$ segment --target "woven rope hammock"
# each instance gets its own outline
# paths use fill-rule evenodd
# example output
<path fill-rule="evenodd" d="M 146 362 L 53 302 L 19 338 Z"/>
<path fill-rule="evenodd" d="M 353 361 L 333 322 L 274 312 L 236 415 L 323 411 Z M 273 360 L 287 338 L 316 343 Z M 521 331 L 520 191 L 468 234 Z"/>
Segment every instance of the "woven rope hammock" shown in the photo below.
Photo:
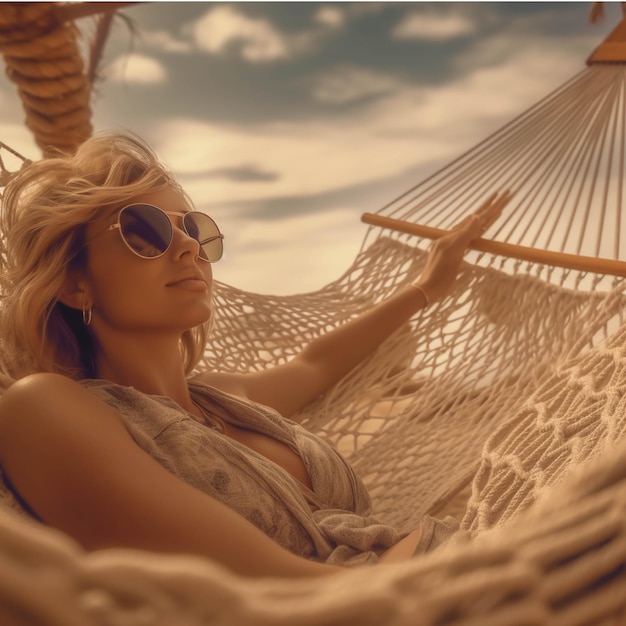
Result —
<path fill-rule="evenodd" d="M 626 148 L 626 26 L 623 22 L 591 56 L 587 69 L 469 152 L 366 220 L 371 226 L 355 262 L 341 277 L 317 292 L 280 297 L 249 293 L 217 283 L 215 325 L 203 365 L 229 371 L 257 370 L 289 359 L 312 338 L 356 315 L 420 275 L 429 242 L 496 189 L 511 188 L 517 192 L 505 218 L 470 252 L 451 296 L 419 314 L 331 391 L 305 410 L 304 425 L 332 441 L 351 461 L 370 489 L 378 517 L 407 530 L 420 515 L 454 513 L 462 520 L 462 532 L 440 550 L 403 565 L 350 571 L 344 579 L 302 582 L 242 580 L 206 560 L 124 551 L 84 552 L 66 537 L 26 521 L 8 490 L 2 491 L 0 518 L 0 615 L 10 624 L 106 624 L 353 625 L 626 625 L 626 296 L 624 292 L 626 228 L 621 216 Z"/>

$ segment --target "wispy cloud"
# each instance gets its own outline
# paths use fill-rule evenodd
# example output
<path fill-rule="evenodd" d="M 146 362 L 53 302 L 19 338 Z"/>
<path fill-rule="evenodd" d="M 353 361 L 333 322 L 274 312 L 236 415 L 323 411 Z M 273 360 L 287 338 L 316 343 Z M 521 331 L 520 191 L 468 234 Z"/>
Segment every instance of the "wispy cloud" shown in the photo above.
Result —
<path fill-rule="evenodd" d="M 570 36 L 566 38 L 554 36 L 528 36 L 528 28 L 521 28 L 517 30 L 511 29 L 504 33 L 498 33 L 479 39 L 454 60 L 453 65 L 456 71 L 465 74 L 471 72 L 476 68 L 503 65 L 516 58 L 521 58 L 528 52 L 527 58 L 534 58 L 533 51 L 548 55 L 550 67 L 538 66 L 535 71 L 537 80 L 552 76 L 558 72 L 561 76 L 584 68 L 585 55 L 590 54 L 599 43 L 598 35 L 593 31 L 577 36 Z M 522 27 L 526 20 L 518 19 L 517 23 Z M 513 81 L 506 81 L 507 87 Z"/>
<path fill-rule="evenodd" d="M 331 6 L 329 5 L 321 7 L 316 13 L 314 17 L 315 21 L 320 24 L 334 28 L 340 28 L 345 25 L 347 17 L 345 11 L 341 8 L 337 6 Z"/>
<path fill-rule="evenodd" d="M 402 82 L 388 73 L 347 64 L 343 64 L 309 77 L 303 81 L 310 89 L 313 97 L 320 102 L 335 104 L 343 104 L 374 96 L 379 96 L 399 89 L 406 86 Z"/>
<path fill-rule="evenodd" d="M 139 84 L 150 84 L 161 83 L 165 81 L 167 76 L 166 71 L 161 62 L 154 58 L 146 55 L 135 53 L 131 53 L 116 58 L 105 71 L 107 78 L 112 81 Z"/>
<path fill-rule="evenodd" d="M 232 6 L 215 6 L 185 29 L 191 32 L 197 48 L 212 54 L 224 54 L 228 52 L 239 55 L 244 59 L 252 63 L 259 63 L 290 59 L 306 53 L 312 53 L 327 35 L 340 29 L 345 19 L 344 11 L 336 7 L 321 7 L 313 17 L 313 24 L 308 28 L 294 33 L 282 31 L 268 19 L 250 16 Z"/>
<path fill-rule="evenodd" d="M 143 43 L 162 52 L 177 53 L 187 53 L 193 51 L 193 46 L 191 41 L 177 36 L 165 30 L 144 31 L 142 30 L 139 35 Z"/>
<path fill-rule="evenodd" d="M 409 86 L 375 100 L 348 116 L 343 115 L 290 122 L 241 125 L 212 124 L 208 122 L 189 119 L 164 120 L 155 131 L 159 151 L 166 156 L 174 170 L 189 178 L 189 190 L 194 197 L 212 198 L 216 202 L 245 202 L 263 199 L 312 196 L 388 179 L 402 172 L 454 157 L 503 123 L 522 111 L 576 72 L 578 63 L 572 56 L 557 50 L 546 49 L 538 39 L 531 45 L 526 45 L 501 63 L 475 69 L 442 86 L 432 87 Z M 209 169 L 231 173 L 252 165 L 260 172 L 272 172 L 272 177 L 240 179 L 227 175 L 200 180 L 197 174 Z"/>
<path fill-rule="evenodd" d="M 211 53 L 222 53 L 234 44 L 240 47 L 242 57 L 253 62 L 269 61 L 284 58 L 289 55 L 289 46 L 285 36 L 280 33 L 267 19 L 249 17 L 230 6 L 217 6 L 209 11 L 194 23 L 192 30 L 196 45 L 201 49 Z"/>
<path fill-rule="evenodd" d="M 402 20 L 395 26 L 392 32 L 392 38 L 398 39 L 445 40 L 449 40 L 473 34 L 477 28 L 473 19 L 467 15 L 456 13 L 433 13 L 412 11 L 406 14 Z"/>
<path fill-rule="evenodd" d="M 225 168 L 209 169 L 199 173 L 199 177 L 204 179 L 213 178 L 220 178 L 240 182 L 274 181 L 280 176 L 277 173 L 268 171 L 258 164 L 243 164 L 234 168 Z"/>
<path fill-rule="evenodd" d="M 361 183 L 365 180 L 379 180 L 393 174 L 415 155 L 416 143 L 400 135 L 381 134 L 379 129 L 363 126 L 363 120 L 259 124 L 245 127 L 229 127 L 186 119 L 165 121 L 157 132 L 159 152 L 167 156 L 172 168 L 182 174 L 194 174 L 209 167 L 231 171 L 253 162 L 261 169 L 279 174 L 272 180 L 233 180 L 231 176 L 200 181 L 194 176 L 193 187 L 204 190 L 201 195 L 224 201 L 246 201 L 271 198 L 314 195 Z"/>

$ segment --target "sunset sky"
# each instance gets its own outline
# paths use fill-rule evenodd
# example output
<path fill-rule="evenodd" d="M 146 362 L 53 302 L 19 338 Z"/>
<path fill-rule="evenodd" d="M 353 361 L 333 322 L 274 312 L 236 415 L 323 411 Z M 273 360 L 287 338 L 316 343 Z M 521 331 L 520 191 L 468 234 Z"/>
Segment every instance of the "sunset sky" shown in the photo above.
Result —
<path fill-rule="evenodd" d="M 620 19 L 618 3 L 607 3 L 605 22 L 592 27 L 587 21 L 589 3 L 154 3 L 137 4 L 122 11 L 129 21 L 117 18 L 107 47 L 92 107 L 95 129 L 129 129 L 144 137 L 175 172 L 200 209 L 212 215 L 225 233 L 226 257 L 213 269 L 217 279 L 254 292 L 287 294 L 314 290 L 335 279 L 349 267 L 366 232 L 359 216 L 376 210 L 467 149 L 583 69 L 586 58 Z M 24 115 L 14 86 L 3 75 L 0 81 L 0 138 L 34 159 L 39 155 L 23 124 Z M 87 35 L 92 23 L 87 18 L 78 23 Z"/>

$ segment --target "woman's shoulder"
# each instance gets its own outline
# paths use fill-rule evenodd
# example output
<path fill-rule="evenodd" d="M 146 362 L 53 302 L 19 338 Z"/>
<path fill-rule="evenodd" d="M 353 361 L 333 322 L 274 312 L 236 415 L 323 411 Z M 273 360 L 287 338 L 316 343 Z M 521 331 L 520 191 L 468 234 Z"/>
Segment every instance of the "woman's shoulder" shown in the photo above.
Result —
<path fill-rule="evenodd" d="M 73 445 L 97 431 L 104 437 L 112 436 L 117 437 L 120 432 L 124 431 L 118 413 L 108 411 L 106 407 L 75 380 L 59 374 L 49 373 L 36 373 L 19 379 L 3 393 L 0 399 L 0 438 L 3 444 L 0 448 L 0 456 L 5 460 L 11 448 L 28 450 L 28 440 L 45 441 L 47 445 Z"/>

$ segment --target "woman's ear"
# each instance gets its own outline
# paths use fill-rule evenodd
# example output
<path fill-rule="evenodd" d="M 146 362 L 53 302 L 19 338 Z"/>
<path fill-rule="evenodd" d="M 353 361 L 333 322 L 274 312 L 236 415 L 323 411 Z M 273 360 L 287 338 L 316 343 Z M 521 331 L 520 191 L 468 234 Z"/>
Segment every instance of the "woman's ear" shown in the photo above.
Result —
<path fill-rule="evenodd" d="M 62 288 L 59 294 L 58 300 L 62 303 L 71 308 L 79 310 L 83 310 L 86 306 L 89 307 L 91 306 L 89 295 L 86 286 L 86 282 L 79 272 L 73 271 L 69 271 L 66 275 Z"/>

